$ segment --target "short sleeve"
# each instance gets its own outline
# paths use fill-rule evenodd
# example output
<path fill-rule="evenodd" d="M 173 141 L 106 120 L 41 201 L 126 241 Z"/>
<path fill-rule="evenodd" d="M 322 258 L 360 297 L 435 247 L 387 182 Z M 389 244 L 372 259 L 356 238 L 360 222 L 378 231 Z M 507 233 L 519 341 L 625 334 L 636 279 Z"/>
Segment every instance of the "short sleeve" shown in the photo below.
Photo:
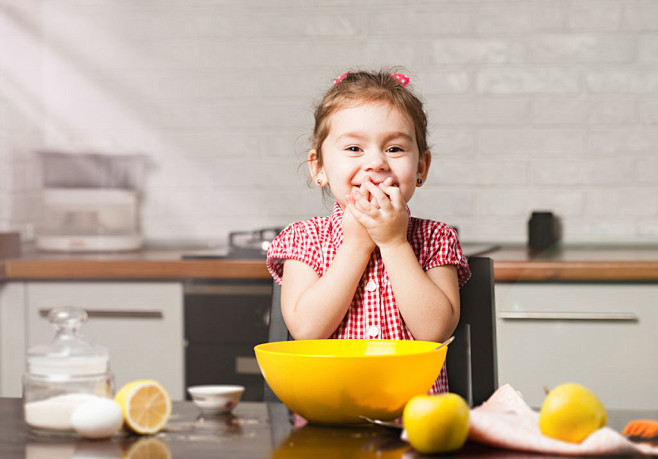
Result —
<path fill-rule="evenodd" d="M 426 261 L 423 267 L 426 271 L 437 266 L 448 265 L 455 265 L 457 269 L 459 287 L 463 286 L 471 276 L 471 272 L 454 229 L 444 224 L 438 223 L 431 232 L 427 242 L 427 254 Z"/>
<path fill-rule="evenodd" d="M 322 254 L 317 229 L 309 222 L 298 222 L 289 225 L 273 240 L 268 250 L 266 265 L 270 273 L 276 282 L 281 286 L 284 260 L 292 259 L 300 261 L 308 265 L 321 276 L 322 274 L 321 270 L 322 262 Z"/>

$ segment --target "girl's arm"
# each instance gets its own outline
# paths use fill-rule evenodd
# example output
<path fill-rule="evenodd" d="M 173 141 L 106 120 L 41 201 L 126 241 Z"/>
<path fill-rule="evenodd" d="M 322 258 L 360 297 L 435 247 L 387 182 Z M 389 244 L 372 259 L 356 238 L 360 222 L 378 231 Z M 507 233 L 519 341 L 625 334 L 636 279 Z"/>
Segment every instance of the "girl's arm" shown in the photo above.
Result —
<path fill-rule="evenodd" d="M 408 328 L 416 339 L 422 340 L 443 342 L 451 336 L 458 324 L 460 313 L 459 292 L 456 267 L 451 265 L 438 266 L 425 272 L 420 265 L 409 243 L 392 246 L 380 246 L 380 252 L 390 280 L 398 308 Z"/>
<path fill-rule="evenodd" d="M 289 259 L 284 262 L 282 279 L 281 304 L 283 317 L 292 336 L 296 339 L 327 339 L 338 327 L 347 313 L 361 278 L 366 268 L 375 245 L 365 228 L 346 210 L 343 219 L 343 229 L 344 243 L 338 248 L 332 263 L 321 277 L 305 263 Z"/>
<path fill-rule="evenodd" d="M 369 182 L 366 187 L 373 199 L 367 199 L 359 190 L 354 190 L 347 207 L 366 228 L 379 249 L 390 280 L 398 308 L 409 330 L 416 339 L 434 341 L 445 341 L 454 332 L 459 320 L 459 290 L 456 266 L 441 266 L 425 271 L 421 267 L 411 246 L 407 240 L 408 216 L 404 202 L 397 187 L 391 186 L 390 182 L 377 186 Z"/>
<path fill-rule="evenodd" d="M 282 314 L 292 336 L 296 339 L 320 339 L 329 338 L 338 327 L 348 311 L 360 280 L 370 258 L 370 251 L 364 250 L 363 246 L 350 248 L 345 242 L 338 250 L 332 263 L 321 278 L 308 264 L 295 260 L 285 260 L 283 269 L 281 297 Z"/>

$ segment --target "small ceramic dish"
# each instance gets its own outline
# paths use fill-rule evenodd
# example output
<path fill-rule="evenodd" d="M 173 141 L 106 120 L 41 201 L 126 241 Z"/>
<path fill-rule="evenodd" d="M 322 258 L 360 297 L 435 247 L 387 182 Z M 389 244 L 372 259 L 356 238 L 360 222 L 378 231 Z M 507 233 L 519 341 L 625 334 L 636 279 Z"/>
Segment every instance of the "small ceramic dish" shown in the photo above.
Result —
<path fill-rule="evenodd" d="M 187 389 L 191 396 L 194 403 L 201 411 L 205 415 L 211 415 L 226 414 L 230 413 L 239 402 L 242 395 L 245 389 L 244 386 L 234 385 L 202 385 L 189 387 Z"/>

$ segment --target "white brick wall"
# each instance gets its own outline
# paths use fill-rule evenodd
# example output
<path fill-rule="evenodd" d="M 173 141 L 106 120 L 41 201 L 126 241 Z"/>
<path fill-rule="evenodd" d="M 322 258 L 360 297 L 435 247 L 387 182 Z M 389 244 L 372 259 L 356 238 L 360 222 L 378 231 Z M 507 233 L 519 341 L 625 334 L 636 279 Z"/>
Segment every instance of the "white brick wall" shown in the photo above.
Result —
<path fill-rule="evenodd" d="M 38 217 L 39 173 L 33 153 L 44 148 L 69 152 L 146 153 L 154 163 L 145 183 L 142 228 L 148 240 L 222 241 L 228 231 L 277 225 L 327 212 L 319 191 L 307 188 L 304 158 L 311 127 L 313 104 L 336 76 L 348 69 L 403 65 L 412 76 L 414 86 L 426 102 L 434 158 L 428 182 L 411 201 L 413 213 L 457 225 L 464 240 L 525 242 L 527 220 L 532 210 L 552 210 L 562 218 L 566 242 L 658 242 L 658 0 L 445 0 L 437 1 L 371 0 L 149 0 L 137 2 L 126 0 L 0 0 L 0 230 L 19 229 L 28 237 Z"/>

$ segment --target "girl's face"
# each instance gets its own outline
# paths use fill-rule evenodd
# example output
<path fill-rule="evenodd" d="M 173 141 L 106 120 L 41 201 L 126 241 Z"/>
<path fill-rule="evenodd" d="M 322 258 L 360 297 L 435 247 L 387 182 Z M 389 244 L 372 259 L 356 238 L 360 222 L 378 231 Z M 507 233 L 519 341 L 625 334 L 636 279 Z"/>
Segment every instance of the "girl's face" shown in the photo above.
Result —
<path fill-rule="evenodd" d="M 412 119 L 384 102 L 375 102 L 341 109 L 332 114 L 329 120 L 329 133 L 322 145 L 322 165 L 319 164 L 316 150 L 310 150 L 308 157 L 313 180 L 321 186 L 330 185 L 332 193 L 341 207 L 345 208 L 345 198 L 353 188 L 361 185 L 365 177 L 369 176 L 373 183 L 378 184 L 390 176 L 393 180 L 393 185 L 399 187 L 405 203 L 409 201 L 413 195 L 419 178 L 425 181 L 432 155 L 427 150 L 422 156 L 419 152 Z"/>

